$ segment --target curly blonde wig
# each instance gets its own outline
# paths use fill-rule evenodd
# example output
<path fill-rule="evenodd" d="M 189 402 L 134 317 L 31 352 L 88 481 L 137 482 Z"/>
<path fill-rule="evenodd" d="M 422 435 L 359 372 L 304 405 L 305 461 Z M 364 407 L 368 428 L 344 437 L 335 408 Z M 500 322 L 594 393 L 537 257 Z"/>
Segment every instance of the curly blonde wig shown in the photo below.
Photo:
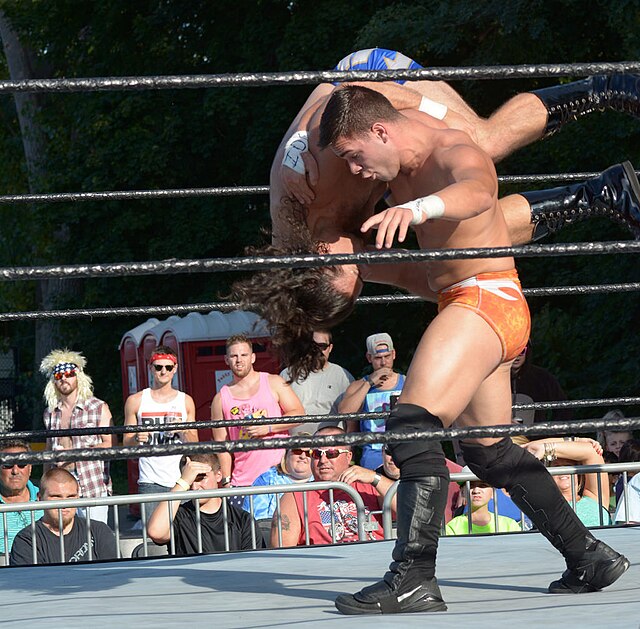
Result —
<path fill-rule="evenodd" d="M 49 411 L 53 411 L 56 407 L 61 397 L 55 385 L 53 376 L 55 367 L 62 363 L 73 363 L 77 368 L 76 374 L 78 386 L 77 390 L 78 394 L 78 402 L 83 402 L 93 396 L 93 385 L 91 377 L 84 372 L 86 361 L 85 357 L 80 353 L 65 348 L 52 350 L 48 355 L 43 358 L 39 370 L 44 376 L 49 379 L 44 391 L 44 398 L 47 404 Z"/>

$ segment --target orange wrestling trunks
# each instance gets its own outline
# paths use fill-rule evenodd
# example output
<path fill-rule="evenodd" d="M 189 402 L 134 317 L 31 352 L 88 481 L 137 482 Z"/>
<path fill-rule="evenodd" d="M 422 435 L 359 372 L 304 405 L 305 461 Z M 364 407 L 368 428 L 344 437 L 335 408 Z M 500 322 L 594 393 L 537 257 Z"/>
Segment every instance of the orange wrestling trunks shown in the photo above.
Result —
<path fill-rule="evenodd" d="M 512 360 L 523 350 L 529 338 L 531 324 L 529 311 L 516 270 L 512 269 L 507 271 L 484 273 L 459 282 L 438 292 L 438 312 L 450 305 L 454 305 L 471 309 L 484 319 L 494 330 L 501 342 L 503 362 Z"/>

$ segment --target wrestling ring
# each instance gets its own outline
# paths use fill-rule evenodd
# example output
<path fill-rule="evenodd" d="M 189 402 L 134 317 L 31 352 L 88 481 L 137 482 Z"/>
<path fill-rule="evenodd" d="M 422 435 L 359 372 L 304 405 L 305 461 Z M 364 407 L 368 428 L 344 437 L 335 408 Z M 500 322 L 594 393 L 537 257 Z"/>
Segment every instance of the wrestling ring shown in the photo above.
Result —
<path fill-rule="evenodd" d="M 605 591 L 583 596 L 550 596 L 545 586 L 565 569 L 562 558 L 539 533 L 441 538 L 437 575 L 449 608 L 448 613 L 409 614 L 398 617 L 344 617 L 333 608 L 335 594 L 357 590 L 372 582 L 386 570 L 393 542 L 262 550 L 238 553 L 0 569 L 3 580 L 2 625 L 15 626 L 42 621 L 54 627 L 84 626 L 88 622 L 114 622 L 124 626 L 149 627 L 212 623 L 224 627 L 312 626 L 321 621 L 348 623 L 354 626 L 390 626 L 399 620 L 408 626 L 450 627 L 455 626 L 489 627 L 531 619 L 548 627 L 608 626 L 637 627 L 640 614 L 640 528 L 627 526 L 599 529 L 596 535 L 625 554 L 633 564 L 627 575 Z M 500 248 L 320 255 L 291 255 L 271 258 L 241 257 L 230 259 L 176 260 L 0 269 L 1 281 L 165 275 L 359 263 L 373 264 L 442 259 L 512 256 L 537 257 L 639 253 L 640 242 L 616 242 L 517 246 Z M 351 80 L 499 78 L 581 75 L 619 71 L 640 71 L 640 63 L 431 69 L 379 72 L 311 72 L 183 77 L 143 77 L 2 82 L 0 92 L 136 90 L 266 85 Z M 640 416 L 612 422 L 599 419 L 517 426 L 500 426 L 406 433 L 352 433 L 346 436 L 292 437 L 282 439 L 110 448 L 0 455 L 1 463 L 48 463 L 84 459 L 129 459 L 141 456 L 248 450 L 270 447 L 310 447 L 466 437 L 566 435 L 601 430 L 631 430 L 640 428 Z M 0 196 L 0 203 L 47 203 L 101 200 L 256 194 L 269 192 L 266 186 Z M 234 309 L 238 304 L 230 302 L 168 306 L 89 308 L 0 314 L 0 321 L 136 316 Z M 528 297 L 640 291 L 640 282 L 524 289 Z M 625 397 L 527 405 L 531 408 L 593 407 L 615 405 L 638 405 L 640 397 Z M 592 174 L 578 173 L 570 175 L 500 177 L 501 182 L 573 181 Z M 421 302 L 419 298 L 403 295 L 360 297 L 359 305 Z M 32 440 L 54 435 L 43 430 L 9 434 Z M 149 431 L 149 427 L 118 427 L 91 431 L 126 432 Z M 55 436 L 83 434 L 80 430 L 56 431 Z M 238 421 L 255 425 L 269 423 L 270 419 Z M 211 428 L 216 422 L 197 422 L 194 427 Z"/>

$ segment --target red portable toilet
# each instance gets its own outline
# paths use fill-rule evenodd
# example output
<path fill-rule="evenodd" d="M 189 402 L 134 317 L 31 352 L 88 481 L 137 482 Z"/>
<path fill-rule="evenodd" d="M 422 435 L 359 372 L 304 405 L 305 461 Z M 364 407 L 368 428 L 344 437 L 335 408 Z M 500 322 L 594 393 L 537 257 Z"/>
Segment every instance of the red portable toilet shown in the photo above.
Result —
<path fill-rule="evenodd" d="M 130 395 L 146 387 L 147 378 L 144 359 L 140 351 L 141 340 L 146 332 L 160 323 L 159 319 L 151 318 L 126 333 L 122 338 L 119 347 L 121 359 L 122 387 L 124 401 Z"/>
<path fill-rule="evenodd" d="M 246 334 L 253 342 L 256 361 L 254 366 L 256 370 L 279 373 L 279 361 L 270 348 L 269 332 L 264 322 L 254 313 L 242 311 L 224 313 L 214 311 L 207 314 L 190 313 L 184 317 L 172 316 L 165 321 L 150 320 L 125 334 L 120 344 L 123 390 L 123 399 L 134 392 L 129 384 L 130 363 L 134 344 L 137 343 L 137 372 L 138 391 L 146 387 L 150 381 L 148 361 L 154 348 L 158 345 L 166 345 L 177 351 L 179 358 L 179 368 L 174 377 L 174 387 L 187 393 L 194 399 L 196 411 L 196 421 L 206 421 L 210 419 L 211 400 L 223 385 L 231 382 L 231 374 L 224 361 L 226 339 L 235 334 Z M 129 493 L 137 493 L 137 466 L 135 461 L 129 461 Z M 211 429 L 199 430 L 200 441 L 211 440 Z M 153 321 L 157 323 L 148 326 Z"/>

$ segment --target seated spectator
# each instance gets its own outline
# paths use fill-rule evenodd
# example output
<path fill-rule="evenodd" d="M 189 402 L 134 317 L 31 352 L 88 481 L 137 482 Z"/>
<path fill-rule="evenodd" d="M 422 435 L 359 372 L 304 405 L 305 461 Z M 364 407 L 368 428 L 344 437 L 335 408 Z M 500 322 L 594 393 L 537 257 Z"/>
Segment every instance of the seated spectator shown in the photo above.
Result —
<path fill-rule="evenodd" d="M 612 453 L 619 457 L 620 451 L 625 442 L 633 438 L 633 435 L 631 431 L 620 431 L 607 430 L 598 433 L 598 439 L 604 450 Z M 607 421 L 611 421 L 625 419 L 624 413 L 617 409 L 607 412 L 602 419 Z"/>
<path fill-rule="evenodd" d="M 493 496 L 493 487 L 482 481 L 476 480 L 470 482 L 471 523 L 472 521 L 471 534 L 477 534 L 503 532 L 516 532 L 521 530 L 519 524 L 513 519 L 503 515 L 497 515 L 497 530 L 496 526 L 496 518 L 494 512 L 490 511 L 488 505 Z M 468 514 L 455 517 L 446 524 L 445 531 L 446 535 L 464 535 L 469 534 L 469 519 Z M 467 483 L 461 482 L 462 486 Z"/>
<path fill-rule="evenodd" d="M 352 486 L 362 497 L 368 514 L 381 509 L 385 494 L 392 485 L 392 481 L 372 470 L 355 465 L 351 467 L 352 453 L 350 446 L 316 448 L 312 452 L 311 468 L 315 482 L 345 482 Z M 281 500 L 279 511 L 275 512 L 272 524 L 271 539 L 272 547 L 305 545 L 305 506 L 302 492 L 286 493 Z M 330 499 L 328 490 L 314 490 L 311 483 L 306 495 L 310 544 L 332 544 Z M 335 541 L 341 543 L 358 541 L 358 522 L 357 509 L 350 496 L 343 491 L 334 491 L 333 511 L 335 528 Z M 378 524 L 377 529 L 366 532 L 369 540 L 384 539 L 383 530 L 380 516 L 376 514 L 373 521 Z M 314 435 L 344 435 L 345 431 L 337 427 L 326 427 L 317 431 Z M 281 519 L 282 544 L 278 539 L 278 518 Z"/>
<path fill-rule="evenodd" d="M 311 472 L 311 450 L 302 448 L 288 449 L 279 465 L 272 467 L 261 475 L 253 482 L 253 486 L 261 486 L 280 485 L 296 483 L 306 483 L 313 479 Z M 251 498 L 253 505 L 253 516 L 256 520 L 266 545 L 268 545 L 270 540 L 272 518 L 278 503 L 278 496 L 282 499 L 283 493 L 278 494 L 261 494 L 245 497 L 243 507 L 245 511 L 251 513 Z"/>
<path fill-rule="evenodd" d="M 553 477 L 563 495 L 569 502 L 573 502 L 575 486 L 575 511 L 582 523 L 588 527 L 612 524 L 608 510 L 609 502 L 609 485 L 606 472 L 601 474 L 600 485 L 602 495 L 598 497 L 598 474 L 578 474 L 576 478 L 577 484 L 572 483 L 572 474 L 564 474 Z M 601 445 L 596 440 L 583 438 L 575 441 L 565 441 L 552 438 L 528 442 L 524 447 L 535 456 L 549 465 L 556 467 L 575 465 L 591 465 L 604 464 Z"/>
<path fill-rule="evenodd" d="M 225 551 L 225 523 L 228 527 L 228 536 L 229 550 L 247 550 L 253 548 L 251 528 L 251 515 L 231 504 L 227 504 L 227 523 L 222 510 L 222 499 L 218 497 L 200 498 L 195 495 L 192 500 L 182 504 L 177 500 L 170 502 L 170 510 L 166 504 L 161 504 L 153 513 L 147 525 L 147 534 L 157 544 L 169 544 L 171 535 L 171 523 L 173 522 L 176 555 L 198 554 L 197 519 L 195 501 L 199 502 L 202 549 L 202 553 Z M 212 490 L 217 489 L 222 478 L 221 466 L 218 457 L 214 452 L 206 454 L 195 454 L 190 457 L 183 457 L 180 462 L 181 475 L 171 492 Z M 256 547 L 263 547 L 261 536 L 257 534 Z"/>
<path fill-rule="evenodd" d="M 89 561 L 88 524 L 87 520 L 76 516 L 76 508 L 69 507 L 60 510 L 57 508 L 45 509 L 43 517 L 36 522 L 35 529 L 36 556 L 38 564 L 61 563 L 61 534 L 64 542 L 64 562 L 72 563 Z M 79 498 L 79 483 L 70 472 L 62 468 L 50 468 L 41 478 L 38 499 L 42 501 L 75 499 Z M 102 560 L 115 558 L 117 553 L 115 536 L 109 527 L 101 521 L 90 520 L 91 555 L 93 560 Z M 10 557 L 10 565 L 29 565 L 33 563 L 32 551 L 33 547 L 32 529 L 30 525 L 20 531 L 15 538 Z"/>
<path fill-rule="evenodd" d="M 609 472 L 608 474 L 610 498 L 608 511 L 609 510 L 610 514 L 614 514 L 616 509 L 617 500 L 616 491 L 616 486 L 621 475 L 618 473 L 613 473 Z M 618 458 L 613 452 L 610 452 L 605 449 L 603 452 L 603 459 L 606 464 L 612 464 L 620 462 Z"/>
<path fill-rule="evenodd" d="M 0 465 L 0 500 L 1 504 L 32 502 L 36 501 L 38 489 L 30 480 L 32 468 L 30 464 L 7 464 Z M 8 549 L 11 550 L 14 538 L 19 531 L 31 523 L 32 513 L 34 519 L 39 519 L 45 513 L 41 510 L 33 512 L 27 511 L 6 513 L 7 523 Z M 6 439 L 0 442 L 0 452 L 7 453 L 31 452 L 31 448 L 27 442 L 19 439 Z M 4 516 L 0 513 L 0 553 L 5 554 Z"/>
<path fill-rule="evenodd" d="M 497 487 L 488 504 L 488 510 L 494 514 L 497 510 L 498 515 L 503 515 L 516 521 L 523 530 L 530 530 L 532 526 L 531 520 L 515 505 L 506 489 Z M 456 515 L 466 515 L 470 507 L 466 503 L 466 499 L 464 487 L 467 483 L 461 484 L 461 489 L 460 493 L 462 505 L 456 512 Z M 466 467 L 461 472 L 471 473 L 470 468 Z M 495 505 L 497 501 L 497 509 Z"/>
<path fill-rule="evenodd" d="M 627 501 L 625 499 L 622 473 L 618 482 L 620 493 L 614 518 L 615 523 L 632 522 L 630 523 L 640 524 L 640 473 L 632 471 L 627 472 L 628 485 L 627 488 Z M 640 462 L 640 440 L 636 439 L 631 439 L 624 444 L 620 451 L 619 461 L 622 463 L 633 462 Z M 616 487 L 616 494 L 619 488 Z"/>

